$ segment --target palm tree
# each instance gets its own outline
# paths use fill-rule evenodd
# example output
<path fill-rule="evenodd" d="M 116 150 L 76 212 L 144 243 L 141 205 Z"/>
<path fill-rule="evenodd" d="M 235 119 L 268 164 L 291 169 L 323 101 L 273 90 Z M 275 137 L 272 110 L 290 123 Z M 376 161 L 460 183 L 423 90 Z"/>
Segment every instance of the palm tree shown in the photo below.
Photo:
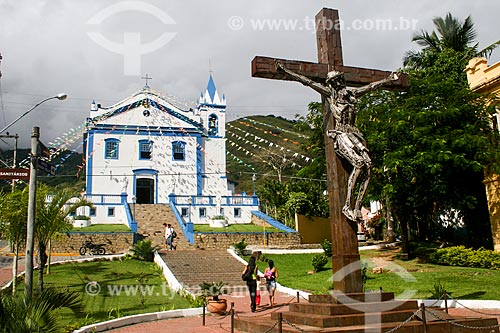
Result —
<path fill-rule="evenodd" d="M 449 13 L 444 18 L 436 16 L 433 20 L 436 30 L 430 33 L 423 30 L 413 36 L 412 40 L 424 48 L 420 51 L 411 50 L 407 52 L 403 60 L 405 66 L 419 68 L 423 66 L 423 61 L 427 55 L 443 52 L 446 49 L 451 49 L 457 52 L 466 52 L 470 54 L 469 58 L 478 56 L 489 57 L 494 49 L 500 45 L 500 40 L 479 51 L 478 50 L 478 44 L 476 41 L 477 34 L 474 28 L 474 24 L 470 15 L 463 22 Z"/>
<path fill-rule="evenodd" d="M 80 196 L 77 192 L 72 189 L 66 188 L 54 192 L 49 186 L 41 185 L 38 189 L 36 211 L 35 237 L 38 247 L 38 289 L 43 292 L 43 272 L 48 258 L 47 251 L 48 243 L 57 233 L 71 230 L 72 224 L 69 218 L 70 214 L 76 211 L 77 208 L 85 206 L 91 207 L 92 204 Z"/>
<path fill-rule="evenodd" d="M 47 288 L 42 293 L 36 294 L 27 302 L 21 297 L 16 297 L 6 294 L 0 295 L 0 332 L 4 333 L 9 332 L 28 333 L 37 332 L 61 332 L 58 322 L 58 318 L 55 314 L 56 310 L 62 308 L 68 308 L 76 313 L 82 313 L 82 307 L 81 302 L 77 293 L 66 290 L 57 290 L 53 288 Z"/>
<path fill-rule="evenodd" d="M 0 194 L 0 221 L 2 221 L 2 225 L 3 233 L 8 241 L 12 244 L 14 255 L 13 269 L 12 292 L 14 296 L 16 291 L 18 266 L 19 249 L 25 241 L 26 237 L 27 208 L 28 204 L 28 193 L 26 189 L 22 190 L 16 190 L 10 193 Z"/>

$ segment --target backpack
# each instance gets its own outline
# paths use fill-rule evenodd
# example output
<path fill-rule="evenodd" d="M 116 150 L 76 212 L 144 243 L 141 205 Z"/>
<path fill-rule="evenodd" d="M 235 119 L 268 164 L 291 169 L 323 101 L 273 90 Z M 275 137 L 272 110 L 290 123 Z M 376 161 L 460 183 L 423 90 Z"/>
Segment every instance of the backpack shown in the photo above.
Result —
<path fill-rule="evenodd" d="M 246 270 L 242 275 L 242 280 L 246 282 L 254 280 L 253 279 L 253 273 L 249 268 L 248 266 Z"/>
<path fill-rule="evenodd" d="M 172 231 L 172 236 L 171 234 L 172 238 L 176 238 L 177 236 L 177 234 L 175 230 Z"/>

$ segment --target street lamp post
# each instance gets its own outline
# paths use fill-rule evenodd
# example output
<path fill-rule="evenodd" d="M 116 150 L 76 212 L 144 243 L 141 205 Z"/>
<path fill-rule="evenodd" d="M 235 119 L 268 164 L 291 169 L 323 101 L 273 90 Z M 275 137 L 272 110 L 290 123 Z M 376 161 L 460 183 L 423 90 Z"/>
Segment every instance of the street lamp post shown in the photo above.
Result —
<path fill-rule="evenodd" d="M 67 94 L 63 93 L 59 93 L 58 95 L 47 98 L 41 101 L 35 105 L 27 111 L 13 121 L 2 129 L 1 131 L 0 129 L 0 134 L 4 132 L 18 121 L 21 119 L 40 105 L 45 102 L 49 100 L 54 99 L 63 100 L 67 98 Z"/>
<path fill-rule="evenodd" d="M 256 193 L 256 174 L 254 174 L 252 175 L 253 187 L 253 194 L 255 197 Z"/>
<path fill-rule="evenodd" d="M 31 137 L 31 146 L 30 169 L 29 187 L 28 200 L 26 250 L 25 263 L 25 287 L 24 294 L 26 302 L 30 301 L 32 296 L 33 274 L 33 262 L 34 240 L 36 205 L 36 182 L 38 162 L 38 154 L 40 131 L 40 127 L 33 127 Z M 49 100 L 57 98 L 57 99 L 62 100 L 66 99 L 67 95 L 62 93 L 55 96 L 47 98 L 38 103 L 23 114 L 0 131 L 2 133 L 30 112 L 43 103 Z"/>

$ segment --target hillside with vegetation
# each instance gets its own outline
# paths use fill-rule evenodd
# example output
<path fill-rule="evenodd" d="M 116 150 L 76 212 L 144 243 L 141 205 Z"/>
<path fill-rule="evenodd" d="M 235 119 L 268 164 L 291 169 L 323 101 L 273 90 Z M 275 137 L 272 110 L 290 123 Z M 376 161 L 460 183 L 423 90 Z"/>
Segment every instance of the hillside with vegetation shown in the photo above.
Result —
<path fill-rule="evenodd" d="M 300 132 L 296 127 L 297 122 L 270 115 L 268 116 L 254 116 L 239 118 L 226 124 L 226 135 L 227 139 L 226 146 L 227 174 L 229 180 L 236 183 L 236 192 L 241 193 L 253 194 L 253 178 L 254 173 L 257 187 L 266 179 L 277 179 L 286 182 L 290 177 L 294 177 L 301 168 L 310 164 L 315 157 L 307 145 L 310 131 Z"/>

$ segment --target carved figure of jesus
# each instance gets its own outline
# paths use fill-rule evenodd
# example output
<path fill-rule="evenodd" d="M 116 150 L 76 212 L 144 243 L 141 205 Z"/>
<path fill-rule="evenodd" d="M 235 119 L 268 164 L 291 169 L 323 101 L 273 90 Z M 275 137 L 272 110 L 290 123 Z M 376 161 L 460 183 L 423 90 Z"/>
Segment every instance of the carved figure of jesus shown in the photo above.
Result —
<path fill-rule="evenodd" d="M 356 105 L 358 98 L 365 94 L 375 90 L 386 84 L 397 80 L 398 76 L 394 73 L 386 78 L 358 88 L 348 88 L 343 73 L 336 71 L 329 72 L 324 84 L 312 80 L 307 77 L 294 72 L 283 66 L 280 62 L 275 62 L 277 70 L 284 72 L 289 78 L 313 89 L 318 92 L 327 99 L 330 108 L 329 112 L 335 119 L 334 129 L 327 132 L 327 136 L 334 140 L 334 147 L 336 154 L 347 161 L 353 168 L 349 175 L 345 204 L 341 211 L 350 221 L 358 221 L 362 219 L 361 210 L 362 201 L 367 189 L 370 178 L 371 161 L 366 143 L 359 129 L 355 127 L 356 113 Z"/>

